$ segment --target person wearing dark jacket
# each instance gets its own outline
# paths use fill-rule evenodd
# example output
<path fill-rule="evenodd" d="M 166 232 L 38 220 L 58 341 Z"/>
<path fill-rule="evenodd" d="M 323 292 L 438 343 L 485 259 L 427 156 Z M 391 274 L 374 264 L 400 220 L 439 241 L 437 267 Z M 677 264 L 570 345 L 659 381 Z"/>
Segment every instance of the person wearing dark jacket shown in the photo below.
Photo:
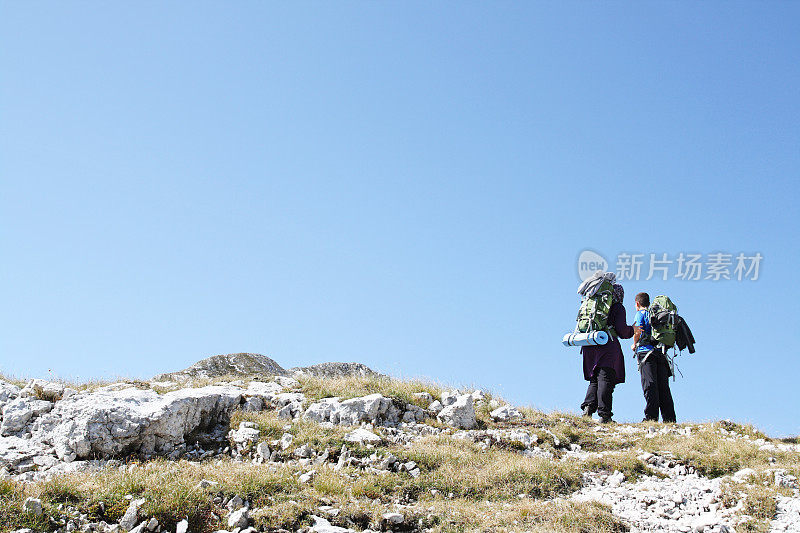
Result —
<path fill-rule="evenodd" d="M 633 327 L 627 324 L 626 311 L 623 305 L 624 291 L 621 285 L 614 283 L 612 302 L 608 318 L 608 324 L 614 328 L 614 334 L 609 336 L 609 341 L 604 345 L 586 346 L 582 347 L 584 377 L 589 383 L 585 399 L 581 406 L 584 416 L 591 417 L 596 411 L 604 424 L 612 421 L 612 412 L 613 392 L 616 385 L 625 382 L 625 370 L 623 353 L 618 338 L 628 339 L 632 337 L 634 333 Z"/>

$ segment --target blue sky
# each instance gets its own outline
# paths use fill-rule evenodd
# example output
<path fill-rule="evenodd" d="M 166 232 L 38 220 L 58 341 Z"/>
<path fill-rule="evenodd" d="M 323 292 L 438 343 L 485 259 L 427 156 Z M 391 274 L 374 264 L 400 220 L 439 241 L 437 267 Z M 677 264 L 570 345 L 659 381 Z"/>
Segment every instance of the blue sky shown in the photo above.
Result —
<path fill-rule="evenodd" d="M 797 299 L 800 150 L 800 7 L 794 3 L 589 3 L 375 2 L 371 3 L 5 2 L 0 5 L 0 277 L 5 304 L 0 309 L 0 371 L 13 375 L 73 378 L 143 377 L 181 368 L 212 354 L 245 351 L 268 354 L 287 367 L 327 361 L 359 361 L 389 374 L 488 387 L 518 404 L 577 412 L 585 390 L 578 350 L 561 347 L 560 337 L 573 327 L 578 304 L 576 258 L 587 247 L 613 260 L 620 253 L 762 253 L 758 281 L 628 281 L 626 302 L 631 322 L 635 292 L 672 295 L 698 338 L 697 355 L 681 357 L 684 376 L 672 385 L 680 421 L 726 418 L 753 423 L 775 435 L 800 434 L 796 395 L 800 356 L 791 313 Z M 639 421 L 644 403 L 633 359 L 627 358 L 628 381 L 615 394 L 615 419 Z"/>

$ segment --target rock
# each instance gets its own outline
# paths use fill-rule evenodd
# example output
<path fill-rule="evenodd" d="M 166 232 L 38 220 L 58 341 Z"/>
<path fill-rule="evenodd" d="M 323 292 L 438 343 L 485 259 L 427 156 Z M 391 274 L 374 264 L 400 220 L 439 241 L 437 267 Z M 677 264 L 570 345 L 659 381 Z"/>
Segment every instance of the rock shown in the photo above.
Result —
<path fill-rule="evenodd" d="M 458 392 L 453 390 L 447 391 L 442 393 L 440 400 L 443 407 L 446 407 L 456 402 L 459 396 Z"/>
<path fill-rule="evenodd" d="M 129 533 L 145 533 L 147 524 L 147 522 L 143 522 L 138 525 L 132 529 L 131 529 Z"/>
<path fill-rule="evenodd" d="M 711 512 L 702 515 L 696 519 L 692 523 L 692 527 L 694 531 L 699 532 L 703 532 L 719 524 L 719 519 L 716 515 L 716 513 Z"/>
<path fill-rule="evenodd" d="M 307 458 L 311 457 L 314 453 L 314 451 L 309 444 L 306 443 L 294 450 L 294 455 L 299 458 Z"/>
<path fill-rule="evenodd" d="M 471 395 L 463 395 L 457 397 L 455 401 L 443 408 L 437 415 L 438 420 L 446 424 L 462 429 L 473 429 L 477 424 L 474 408 L 474 403 Z"/>
<path fill-rule="evenodd" d="M 289 404 L 284 406 L 277 410 L 276 414 L 277 414 L 279 418 L 286 419 L 292 419 L 296 410 L 292 404 Z"/>
<path fill-rule="evenodd" d="M 228 386 L 210 386 L 199 388 L 187 388 L 159 395 L 154 391 L 135 388 L 101 390 L 90 394 L 80 393 L 59 401 L 49 413 L 39 416 L 31 427 L 33 438 L 53 445 L 59 458 L 85 458 L 91 455 L 105 457 L 137 453 L 145 456 L 158 454 L 167 455 L 185 443 L 186 436 L 225 427 L 231 413 L 241 405 L 243 392 L 240 388 Z"/>
<path fill-rule="evenodd" d="M 308 472 L 303 474 L 301 474 L 298 478 L 299 482 L 303 484 L 307 484 L 313 480 L 316 474 L 316 470 L 312 470 Z"/>
<path fill-rule="evenodd" d="M 393 525 L 403 524 L 404 520 L 404 516 L 399 513 L 393 513 L 385 513 L 382 515 L 382 519 L 385 523 Z"/>
<path fill-rule="evenodd" d="M 154 517 L 147 522 L 146 529 L 151 532 L 153 532 L 158 528 L 159 524 L 158 520 Z"/>
<path fill-rule="evenodd" d="M 418 399 L 424 403 L 424 405 L 430 405 L 434 400 L 433 396 L 430 393 L 426 392 L 418 392 L 413 394 L 413 397 Z"/>
<path fill-rule="evenodd" d="M 428 410 L 438 414 L 444 407 L 440 401 L 438 400 L 437 400 L 433 402 L 428 406 Z"/>
<path fill-rule="evenodd" d="M 249 512 L 247 508 L 241 508 L 231 513 L 228 518 L 227 522 L 229 527 L 243 529 L 248 527 L 250 519 Z"/>
<path fill-rule="evenodd" d="M 799 487 L 797 477 L 792 475 L 787 474 L 786 469 L 779 469 L 774 472 L 774 483 L 776 487 L 779 487 L 791 489 L 798 489 Z"/>
<path fill-rule="evenodd" d="M 43 400 L 51 402 L 55 402 L 61 400 L 64 394 L 65 388 L 63 384 L 56 382 L 49 382 L 44 385 L 39 393 L 38 397 Z"/>
<path fill-rule="evenodd" d="M 18 397 L 20 392 L 20 388 L 13 384 L 0 380 L 0 412 L 2 412 L 2 407 L 10 400 L 12 400 Z"/>
<path fill-rule="evenodd" d="M 283 392 L 274 396 L 272 400 L 273 405 L 277 407 L 282 407 L 293 404 L 301 404 L 305 400 L 305 396 L 303 393 L 295 392 Z"/>
<path fill-rule="evenodd" d="M 131 531 L 136 526 L 139 521 L 139 511 L 141 506 L 145 503 L 145 499 L 133 499 L 131 502 L 119 523 L 120 527 L 125 531 Z"/>
<path fill-rule="evenodd" d="M 198 483 L 197 487 L 202 489 L 209 488 L 213 488 L 218 486 L 219 484 L 218 482 L 205 479 L 203 479 Z"/>
<path fill-rule="evenodd" d="M 19 397 L 5 404 L 3 410 L 2 424 L 0 426 L 0 435 L 5 436 L 21 431 L 29 422 L 33 418 L 49 411 L 53 408 L 53 404 L 47 401 L 35 399 L 31 397 Z"/>
<path fill-rule="evenodd" d="M 292 388 L 300 386 L 300 382 L 296 379 L 286 376 L 276 376 L 274 381 L 282 387 L 287 388 Z"/>
<path fill-rule="evenodd" d="M 619 471 L 615 471 L 612 475 L 607 478 L 606 483 L 610 486 L 620 486 L 625 479 L 625 476 L 623 472 Z"/>
<path fill-rule="evenodd" d="M 34 516 L 38 516 L 42 515 L 43 511 L 42 507 L 41 500 L 35 498 L 27 497 L 23 504 L 23 512 Z"/>
<path fill-rule="evenodd" d="M 507 421 L 511 420 L 520 419 L 524 416 L 515 408 L 509 405 L 504 405 L 490 412 L 490 416 L 493 420 L 498 421 Z"/>
<path fill-rule="evenodd" d="M 350 425 L 357 425 L 362 422 L 375 423 L 383 407 L 384 412 L 388 404 L 392 401 L 378 393 L 362 397 L 349 399 L 342 402 L 336 412 L 338 420 L 331 420 L 335 423 Z"/>
<path fill-rule="evenodd" d="M 280 384 L 273 382 L 252 381 L 248 386 L 246 391 L 244 391 L 244 396 L 249 399 L 251 397 L 261 397 L 265 402 L 271 402 L 273 398 L 282 392 L 283 388 Z"/>
<path fill-rule="evenodd" d="M 244 500 L 240 496 L 236 495 L 227 502 L 226 508 L 231 512 L 241 509 L 245 506 Z"/>
<path fill-rule="evenodd" d="M 184 519 L 179 522 L 176 527 L 176 533 L 188 533 L 188 525 L 189 527 L 188 521 Z"/>
<path fill-rule="evenodd" d="M 426 415 L 424 409 L 414 405 L 408 405 L 405 412 L 403 414 L 401 421 L 406 423 L 419 422 L 424 421 Z"/>
<path fill-rule="evenodd" d="M 751 468 L 745 468 L 738 471 L 732 475 L 732 480 L 736 482 L 741 483 L 745 482 L 750 477 L 756 474 L 755 470 Z"/>
<path fill-rule="evenodd" d="M 365 377 L 386 377 L 375 372 L 366 366 L 360 363 L 350 363 L 330 362 L 304 367 L 291 368 L 289 372 L 296 376 L 304 376 L 302 375 L 317 377 L 330 378 L 356 376 Z"/>
<path fill-rule="evenodd" d="M 331 525 L 329 521 L 321 517 L 312 515 L 311 517 L 314 521 L 314 525 L 309 529 L 309 533 L 357 533 L 353 530 Z"/>
<path fill-rule="evenodd" d="M 350 425 L 354 426 L 363 423 L 378 425 L 394 426 L 400 422 L 403 411 L 389 398 L 384 397 L 378 393 L 361 397 L 353 398 L 340 402 L 338 398 L 326 398 L 314 403 L 308 407 L 303 415 L 306 418 L 322 424 L 328 422 L 335 424 Z M 417 406 L 407 406 L 406 412 L 412 412 L 403 418 L 406 422 L 424 420 L 424 411 Z"/>
<path fill-rule="evenodd" d="M 475 403 L 482 402 L 484 402 L 486 398 L 486 394 L 481 390 L 480 391 L 479 389 L 472 392 L 471 395 Z"/>
<path fill-rule="evenodd" d="M 251 446 L 260 436 L 260 430 L 254 427 L 252 423 L 248 422 L 241 422 L 238 429 L 230 432 L 229 435 L 230 439 L 236 444 L 246 448 Z"/>
<path fill-rule="evenodd" d="M 264 410 L 264 400 L 260 397 L 251 397 L 247 398 L 243 406 L 242 405 L 242 410 L 246 412 L 258 412 Z"/>
<path fill-rule="evenodd" d="M 355 430 L 348 433 L 344 436 L 344 441 L 362 444 L 376 444 L 382 441 L 381 437 L 371 431 L 361 428 Z"/>
<path fill-rule="evenodd" d="M 269 460 L 271 456 L 271 450 L 267 442 L 260 442 L 256 447 L 256 453 L 258 457 L 265 461 Z"/>
<path fill-rule="evenodd" d="M 279 444 L 282 450 L 285 450 L 290 447 L 292 443 L 294 438 L 292 434 L 288 433 L 284 433 L 279 441 Z"/>
<path fill-rule="evenodd" d="M 332 398 L 324 398 L 317 402 L 311 404 L 306 410 L 303 416 L 307 419 L 320 423 L 330 421 L 332 413 L 339 409 L 339 398 L 334 397 Z"/>

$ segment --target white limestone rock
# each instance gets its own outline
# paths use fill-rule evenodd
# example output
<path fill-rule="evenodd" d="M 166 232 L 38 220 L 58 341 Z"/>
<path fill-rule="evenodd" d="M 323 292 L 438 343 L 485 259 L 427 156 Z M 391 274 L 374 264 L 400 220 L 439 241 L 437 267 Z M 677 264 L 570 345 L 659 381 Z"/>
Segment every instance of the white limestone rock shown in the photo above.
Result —
<path fill-rule="evenodd" d="M 123 531 L 131 531 L 139 522 L 139 511 L 141 507 L 146 501 L 143 499 L 133 499 L 130 503 L 119 524 Z"/>
<path fill-rule="evenodd" d="M 458 391 L 451 390 L 449 391 L 443 392 L 441 396 L 440 401 L 443 407 L 446 407 L 456 402 L 459 397 Z"/>
<path fill-rule="evenodd" d="M 473 429 L 477 424 L 472 395 L 461 395 L 439 412 L 437 417 L 440 422 L 462 429 Z"/>
<path fill-rule="evenodd" d="M 398 525 L 404 523 L 404 516 L 399 513 L 393 513 L 384 513 L 382 516 L 382 520 L 387 524 L 394 525 Z"/>
<path fill-rule="evenodd" d="M 373 432 L 363 428 L 358 428 L 353 431 L 348 433 L 344 437 L 344 441 L 349 442 L 363 444 L 376 444 L 382 441 L 381 437 Z"/>
<path fill-rule="evenodd" d="M 5 436 L 16 433 L 24 429 L 31 419 L 48 412 L 53 408 L 53 403 L 31 397 L 22 397 L 22 396 L 5 404 L 3 411 L 3 420 L 0 426 L 0 435 Z"/>
<path fill-rule="evenodd" d="M 314 525 L 309 529 L 309 533 L 356 533 L 355 530 L 332 525 L 330 523 L 327 519 L 313 515 L 311 517 L 314 521 Z"/>
<path fill-rule="evenodd" d="M 183 443 L 185 436 L 226 422 L 233 411 L 241 405 L 242 392 L 239 388 L 227 386 L 207 386 L 209 387 L 183 389 L 159 395 L 155 391 L 135 388 L 108 389 L 92 393 L 79 393 L 56 403 L 52 411 L 39 417 L 32 426 L 33 439 L 54 446 L 59 459 L 85 458 L 91 455 L 112 456 L 136 452 L 144 454 L 168 454 Z"/>
<path fill-rule="evenodd" d="M 34 516 L 38 516 L 42 515 L 43 511 L 42 507 L 41 500 L 35 498 L 27 497 L 23 504 L 23 512 Z"/>
<path fill-rule="evenodd" d="M 423 402 L 424 405 L 430 405 L 434 400 L 433 396 L 430 393 L 426 392 L 416 392 L 418 393 L 413 393 L 413 396 Z"/>
<path fill-rule="evenodd" d="M 434 412 L 432 413 L 438 414 L 444 407 L 440 401 L 438 400 L 437 400 L 433 402 L 428 406 L 428 410 Z"/>
<path fill-rule="evenodd" d="M 490 412 L 490 416 L 493 420 L 498 421 L 506 421 L 515 420 L 523 418 L 523 415 L 515 408 L 509 405 L 504 405 Z"/>
<path fill-rule="evenodd" d="M 306 410 L 303 415 L 304 418 L 320 423 L 330 421 L 333 412 L 338 410 L 340 402 L 338 397 L 331 397 L 329 398 L 324 398 L 317 402 L 311 404 Z"/>
<path fill-rule="evenodd" d="M 243 529 L 248 527 L 250 521 L 249 510 L 246 508 L 240 508 L 229 515 L 227 522 L 229 527 L 234 528 L 238 528 Z"/>

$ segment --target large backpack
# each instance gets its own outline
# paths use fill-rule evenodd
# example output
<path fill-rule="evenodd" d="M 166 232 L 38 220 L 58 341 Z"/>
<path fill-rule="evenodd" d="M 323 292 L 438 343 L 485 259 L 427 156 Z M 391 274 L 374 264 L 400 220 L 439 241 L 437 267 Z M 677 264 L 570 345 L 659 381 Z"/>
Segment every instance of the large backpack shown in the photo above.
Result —
<path fill-rule="evenodd" d="M 608 321 L 608 317 L 612 303 L 613 287 L 611 281 L 605 280 L 601 284 L 593 296 L 584 298 L 581 303 L 577 318 L 577 331 L 581 333 L 587 333 L 591 331 L 606 331 L 613 334 L 613 328 L 609 328 Z"/>
<path fill-rule="evenodd" d="M 653 342 L 663 345 L 665 349 L 671 348 L 675 345 L 678 320 L 677 308 L 670 298 L 664 295 L 659 295 L 654 298 L 649 307 L 648 311 L 651 327 L 651 338 Z"/>

